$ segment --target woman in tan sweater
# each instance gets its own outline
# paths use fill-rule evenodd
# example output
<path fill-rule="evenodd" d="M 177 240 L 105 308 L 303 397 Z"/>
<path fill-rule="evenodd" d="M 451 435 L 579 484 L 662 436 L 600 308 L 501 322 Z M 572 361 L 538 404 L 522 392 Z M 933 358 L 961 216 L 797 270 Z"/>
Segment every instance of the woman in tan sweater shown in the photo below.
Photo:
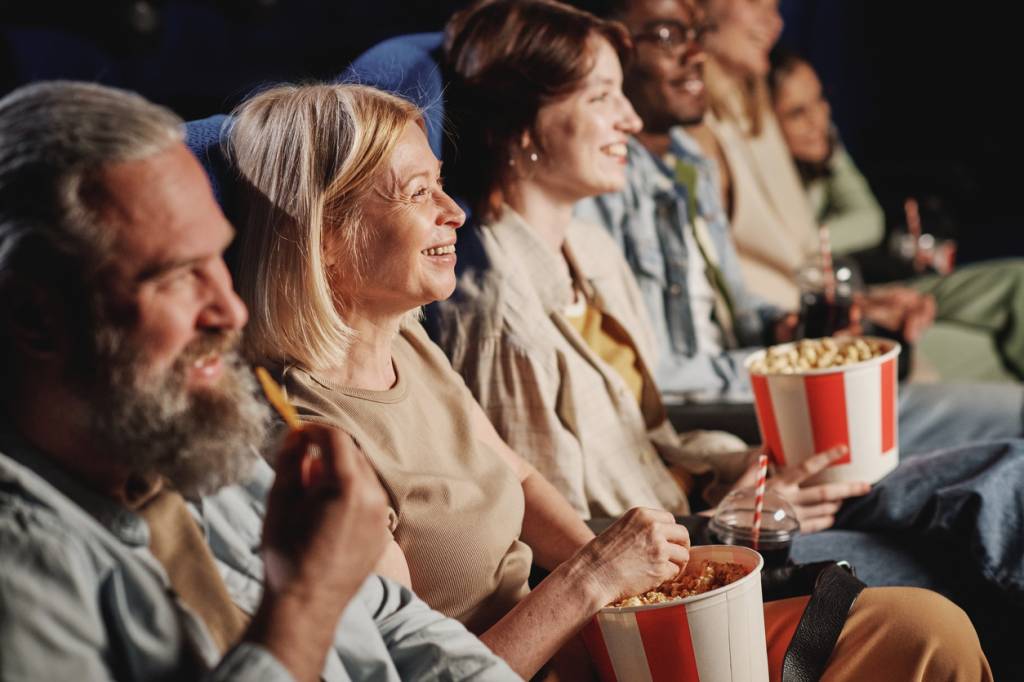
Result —
<path fill-rule="evenodd" d="M 665 510 L 634 509 L 596 539 L 556 489 L 502 441 L 446 358 L 426 337 L 415 318 L 419 306 L 449 296 L 455 285 L 453 245 L 464 215 L 440 187 L 440 164 L 429 150 L 418 111 L 405 101 L 365 87 L 336 85 L 275 88 L 241 106 L 232 133 L 233 161 L 250 188 L 243 228 L 239 288 L 252 313 L 247 344 L 251 355 L 274 366 L 304 419 L 334 424 L 350 432 L 376 469 L 392 502 L 387 525 L 395 540 L 380 571 L 407 582 L 433 606 L 462 620 L 521 675 L 528 678 L 559 651 L 601 606 L 622 595 L 646 589 L 675 574 L 688 558 L 689 537 Z M 579 96 L 578 78 L 604 65 L 599 89 L 607 92 L 614 127 L 631 128 L 615 48 L 626 45 L 619 28 L 552 3 L 512 3 L 526 8 L 524 25 L 562 31 L 577 70 L 569 94 Z M 970 680 L 988 669 L 962 613 L 940 598 L 921 591 L 905 591 L 903 603 L 930 610 L 946 623 L 942 631 L 924 632 L 908 621 L 892 625 L 904 636 L 930 643 L 919 668 Z M 863 647 L 893 604 L 884 591 L 867 591 L 851 621 L 841 647 Z M 770 612 L 771 642 L 783 650 L 806 600 L 797 600 Z M 552 572 L 531 593 L 526 584 L 531 561 Z M 616 172 L 582 164 L 573 169 L 613 178 Z M 548 11 L 577 30 L 543 23 Z"/>
<path fill-rule="evenodd" d="M 637 509 L 597 538 L 546 480 L 503 443 L 441 351 L 429 341 L 416 319 L 419 306 L 450 295 L 454 287 L 454 242 L 465 215 L 440 187 L 440 164 L 428 147 L 419 110 L 406 101 L 364 86 L 315 85 L 274 88 L 248 101 L 235 113 L 231 155 L 250 189 L 240 255 L 239 290 L 252 310 L 246 345 L 252 357 L 275 368 L 303 419 L 340 426 L 354 437 L 375 468 L 390 498 L 390 518 L 380 520 L 394 538 L 378 571 L 411 586 L 433 606 L 461 620 L 524 677 L 530 677 L 564 645 L 602 605 L 672 578 L 688 558 L 689 537 L 668 511 Z M 531 594 L 527 582 L 532 561 L 552 572 Z"/>

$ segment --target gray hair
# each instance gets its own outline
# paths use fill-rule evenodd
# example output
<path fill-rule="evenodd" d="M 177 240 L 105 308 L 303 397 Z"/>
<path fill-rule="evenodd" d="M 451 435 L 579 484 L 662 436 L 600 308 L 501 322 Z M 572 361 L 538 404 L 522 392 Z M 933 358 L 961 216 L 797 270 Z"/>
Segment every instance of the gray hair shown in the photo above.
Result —
<path fill-rule="evenodd" d="M 21 87 L 0 100 L 0 291 L 12 275 L 29 275 L 34 272 L 66 277 L 68 286 L 86 285 L 91 274 L 105 261 L 109 249 L 110 231 L 102 229 L 88 199 L 93 174 L 106 164 L 145 158 L 183 140 L 183 122 L 177 115 L 133 93 L 95 84 L 60 81 L 51 81 Z"/>

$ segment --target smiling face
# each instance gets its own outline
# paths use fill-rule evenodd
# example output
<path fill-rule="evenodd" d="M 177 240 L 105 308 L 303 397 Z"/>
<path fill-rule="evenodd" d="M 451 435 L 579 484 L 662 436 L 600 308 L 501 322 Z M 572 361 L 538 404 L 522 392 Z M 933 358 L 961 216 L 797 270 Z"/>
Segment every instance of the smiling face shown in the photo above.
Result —
<path fill-rule="evenodd" d="M 594 36 L 589 43 L 593 67 L 579 88 L 567 96 L 540 108 L 534 128 L 539 139 L 539 159 L 535 162 L 525 161 L 530 166 L 525 172 L 530 180 L 561 199 L 570 202 L 621 189 L 625 182 L 626 144 L 630 135 L 640 130 L 642 124 L 622 91 L 622 70 L 617 54 L 606 39 Z"/>
<path fill-rule="evenodd" d="M 111 268 L 104 274 L 109 290 L 110 319 L 123 328 L 127 343 L 137 348 L 145 364 L 144 372 L 155 377 L 166 373 L 185 356 L 190 360 L 183 380 L 190 389 L 216 385 L 224 373 L 219 350 L 207 338 L 237 335 L 247 320 L 246 309 L 233 290 L 230 276 L 221 255 L 235 234 L 215 202 L 201 167 L 184 145 L 178 145 L 144 160 L 112 164 L 103 170 L 98 179 L 105 188 L 103 218 L 117 230 Z"/>
<path fill-rule="evenodd" d="M 252 376 L 236 354 L 239 334 L 247 318 L 246 309 L 236 295 L 221 254 L 234 235 L 213 197 L 204 173 L 188 149 L 180 143 L 144 159 L 107 165 L 96 176 L 96 202 L 101 221 L 115 233 L 110 263 L 101 273 L 94 314 L 91 358 L 87 368 L 83 368 L 85 400 L 95 407 L 92 429 L 110 457 L 131 473 L 165 476 L 183 494 L 208 492 L 234 480 L 252 459 L 252 448 L 261 446 L 268 415 L 265 407 L 255 398 Z"/>
<path fill-rule="evenodd" d="M 823 94 L 821 83 L 811 67 L 800 61 L 778 84 L 774 98 L 774 107 L 784 137 L 793 157 L 800 161 L 811 163 L 820 163 L 825 161 L 830 152 L 829 130 L 830 126 L 830 106 Z"/>
<path fill-rule="evenodd" d="M 630 100 L 643 121 L 645 131 L 652 133 L 665 133 L 674 125 L 694 125 L 702 121 L 707 108 L 704 79 L 705 55 L 702 44 L 703 40 L 692 34 L 692 39 L 679 44 L 657 38 L 684 35 L 690 30 L 699 31 L 704 27 L 703 19 L 690 2 L 679 0 L 637 0 L 630 3 L 628 12 L 622 17 L 636 44 L 635 56 L 626 75 L 625 89 Z"/>
<path fill-rule="evenodd" d="M 716 25 L 716 31 L 708 37 L 707 49 L 726 67 L 744 76 L 764 77 L 770 69 L 769 54 L 782 32 L 782 20 L 778 10 L 778 0 L 710 0 L 708 4 L 709 19 Z"/>
<path fill-rule="evenodd" d="M 361 276 L 353 285 L 356 290 L 337 292 L 347 304 L 376 315 L 398 316 L 425 304 L 449 297 L 455 288 L 456 231 L 465 221 L 465 214 L 444 191 L 441 184 L 440 164 L 430 148 L 423 130 L 417 123 L 410 122 L 406 126 L 384 170 L 376 180 L 372 191 L 362 204 L 361 211 L 368 235 Z M 343 257 L 329 258 L 329 267 L 345 267 Z"/>

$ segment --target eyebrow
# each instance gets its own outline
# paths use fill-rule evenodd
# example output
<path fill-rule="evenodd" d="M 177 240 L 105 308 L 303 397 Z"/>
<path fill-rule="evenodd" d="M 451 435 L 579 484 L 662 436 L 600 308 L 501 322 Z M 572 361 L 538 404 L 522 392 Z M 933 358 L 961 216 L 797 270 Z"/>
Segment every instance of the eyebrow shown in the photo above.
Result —
<path fill-rule="evenodd" d="M 135 278 L 135 283 L 139 285 L 156 279 L 167 273 L 175 270 L 187 268 L 203 262 L 209 259 L 211 255 L 204 255 L 194 257 L 174 259 L 164 261 L 156 263 L 140 271 Z M 236 231 L 232 228 L 228 239 L 222 248 L 217 252 L 216 256 L 220 257 L 234 239 L 236 235 Z"/>
<path fill-rule="evenodd" d="M 417 172 L 407 178 L 400 186 L 404 189 L 411 183 L 418 178 L 425 177 L 429 179 L 433 178 L 435 171 L 433 170 L 424 170 Z M 443 166 L 443 161 L 438 160 L 437 163 L 436 173 L 440 174 Z"/>
<path fill-rule="evenodd" d="M 602 85 L 615 85 L 617 81 L 613 78 L 605 76 L 598 76 L 596 77 L 591 77 L 586 85 L 590 87 Z"/>

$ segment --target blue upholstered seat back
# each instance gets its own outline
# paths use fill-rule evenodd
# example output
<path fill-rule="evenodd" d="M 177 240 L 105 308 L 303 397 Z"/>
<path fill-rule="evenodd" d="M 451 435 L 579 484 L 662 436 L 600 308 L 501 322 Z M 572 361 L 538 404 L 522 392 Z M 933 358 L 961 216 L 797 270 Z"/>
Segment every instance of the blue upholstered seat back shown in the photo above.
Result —
<path fill-rule="evenodd" d="M 226 198 L 231 195 L 233 180 L 222 150 L 221 144 L 228 117 L 222 113 L 198 120 L 186 122 L 186 144 L 203 166 L 210 180 L 214 194 L 220 204 L 226 209 Z"/>
<path fill-rule="evenodd" d="M 364 84 L 399 95 L 417 104 L 424 112 L 430 146 L 437 156 L 441 157 L 444 128 L 444 111 L 443 102 L 444 84 L 439 62 L 439 58 L 442 42 L 442 34 L 437 32 L 405 35 L 386 40 L 371 48 L 355 59 L 339 78 L 339 82 Z"/>

